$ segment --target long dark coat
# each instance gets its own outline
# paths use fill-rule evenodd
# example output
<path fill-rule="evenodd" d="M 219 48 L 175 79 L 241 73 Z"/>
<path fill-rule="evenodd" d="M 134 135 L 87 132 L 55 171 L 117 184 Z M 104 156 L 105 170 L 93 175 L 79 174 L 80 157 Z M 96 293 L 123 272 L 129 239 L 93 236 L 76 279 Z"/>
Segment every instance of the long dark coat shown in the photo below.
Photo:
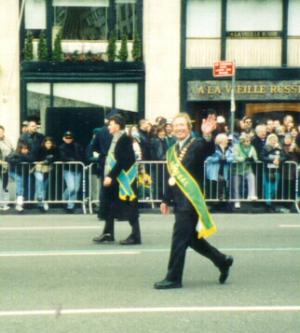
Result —
<path fill-rule="evenodd" d="M 117 180 L 119 175 L 122 170 L 128 171 L 131 167 L 136 161 L 131 139 L 125 134 L 123 134 L 118 141 L 115 148 L 114 156 L 116 160 L 116 164 L 107 176 L 112 178 L 112 185 L 108 187 L 103 187 L 104 193 L 102 202 L 100 204 L 101 216 L 104 220 L 109 216 L 111 217 L 128 220 L 138 216 L 137 188 L 137 182 L 135 181 L 133 182 L 132 187 L 136 195 L 136 199 L 132 201 L 126 200 L 121 200 L 119 197 L 119 184 Z"/>

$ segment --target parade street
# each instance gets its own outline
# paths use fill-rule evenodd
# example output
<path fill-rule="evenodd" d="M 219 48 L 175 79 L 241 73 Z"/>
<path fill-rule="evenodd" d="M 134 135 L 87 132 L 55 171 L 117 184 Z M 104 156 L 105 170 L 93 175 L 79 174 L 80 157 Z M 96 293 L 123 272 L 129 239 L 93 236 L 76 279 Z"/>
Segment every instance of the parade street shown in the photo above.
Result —
<path fill-rule="evenodd" d="M 224 332 L 263 333 L 299 332 L 300 322 L 300 219 L 298 214 L 246 214 L 214 214 L 218 232 L 209 239 L 210 243 L 234 257 L 234 263 L 226 284 L 218 284 L 219 272 L 209 261 L 190 250 L 187 254 L 182 289 L 168 290 L 155 290 L 152 285 L 165 277 L 169 254 L 170 240 L 173 224 L 173 216 L 163 216 L 156 214 L 142 214 L 141 219 L 142 245 L 120 246 L 117 241 L 113 244 L 94 244 L 91 239 L 102 231 L 103 224 L 91 215 L 1 215 L 0 223 L 0 333 L 54 333 L 79 332 L 165 333 Z M 124 239 L 129 233 L 128 222 L 116 222 L 116 240 Z"/>

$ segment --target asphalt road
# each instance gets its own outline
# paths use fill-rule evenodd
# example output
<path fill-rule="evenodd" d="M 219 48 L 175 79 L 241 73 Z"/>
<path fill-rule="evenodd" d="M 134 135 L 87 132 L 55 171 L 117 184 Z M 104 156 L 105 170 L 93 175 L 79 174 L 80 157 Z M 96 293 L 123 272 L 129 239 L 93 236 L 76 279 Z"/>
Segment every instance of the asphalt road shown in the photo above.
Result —
<path fill-rule="evenodd" d="M 163 278 L 166 272 L 172 227 L 172 216 L 149 215 L 141 215 L 143 245 L 122 247 L 118 243 L 106 245 L 93 244 L 91 238 L 101 231 L 102 226 L 93 215 L 48 215 L 0 216 L 0 333 L 52 333 L 83 332 L 165 333 L 224 332 L 263 333 L 300 332 L 300 216 L 296 214 L 252 215 L 214 215 L 219 231 L 208 240 L 223 251 L 234 256 L 235 262 L 226 285 L 218 285 L 218 270 L 207 260 L 192 251 L 188 251 L 182 289 L 160 291 L 153 289 L 153 283 Z M 116 226 L 116 237 L 119 241 L 128 235 L 129 229 L 127 222 L 118 222 Z"/>

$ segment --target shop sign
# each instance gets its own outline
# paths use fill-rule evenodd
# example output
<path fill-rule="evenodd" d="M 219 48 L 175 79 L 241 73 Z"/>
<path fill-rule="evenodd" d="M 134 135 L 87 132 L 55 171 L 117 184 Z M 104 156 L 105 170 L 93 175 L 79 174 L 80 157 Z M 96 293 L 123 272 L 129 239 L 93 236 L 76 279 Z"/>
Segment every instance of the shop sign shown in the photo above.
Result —
<path fill-rule="evenodd" d="M 216 77 L 232 77 L 235 73 L 235 67 L 233 62 L 231 61 L 218 61 L 220 62 L 215 62 L 213 66 L 213 76 Z"/>
<path fill-rule="evenodd" d="M 282 35 L 281 31 L 228 31 L 226 34 L 227 37 L 236 38 L 245 38 L 243 39 L 252 38 L 280 38 Z"/>
<path fill-rule="evenodd" d="M 236 81 L 235 92 L 235 99 L 238 100 L 300 100 L 300 80 L 294 80 L 292 81 Z M 188 101 L 230 101 L 231 93 L 231 81 L 220 80 L 216 81 L 188 81 Z"/>

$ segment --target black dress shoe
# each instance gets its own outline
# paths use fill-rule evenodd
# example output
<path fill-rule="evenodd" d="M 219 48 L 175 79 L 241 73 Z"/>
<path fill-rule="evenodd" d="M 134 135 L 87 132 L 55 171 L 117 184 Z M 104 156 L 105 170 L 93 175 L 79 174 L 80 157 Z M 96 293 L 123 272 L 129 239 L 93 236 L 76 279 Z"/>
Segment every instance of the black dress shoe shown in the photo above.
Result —
<path fill-rule="evenodd" d="M 225 262 L 221 268 L 220 266 L 220 273 L 219 282 L 220 284 L 224 284 L 226 281 L 229 275 L 229 271 L 231 266 L 232 266 L 234 260 L 233 257 L 230 256 L 226 256 L 225 261 Z"/>
<path fill-rule="evenodd" d="M 121 239 L 120 244 L 123 245 L 137 245 L 141 244 L 141 240 L 139 239 L 138 239 L 131 237 L 126 238 L 128 239 L 122 240 Z"/>
<path fill-rule="evenodd" d="M 93 238 L 93 241 L 97 243 L 107 243 L 114 242 L 114 238 L 111 234 L 107 233 L 105 233 Z"/>
<path fill-rule="evenodd" d="M 164 280 L 157 282 L 154 284 L 154 288 L 157 289 L 169 289 L 182 288 L 182 286 L 181 282 L 172 281 L 165 279 Z"/>

